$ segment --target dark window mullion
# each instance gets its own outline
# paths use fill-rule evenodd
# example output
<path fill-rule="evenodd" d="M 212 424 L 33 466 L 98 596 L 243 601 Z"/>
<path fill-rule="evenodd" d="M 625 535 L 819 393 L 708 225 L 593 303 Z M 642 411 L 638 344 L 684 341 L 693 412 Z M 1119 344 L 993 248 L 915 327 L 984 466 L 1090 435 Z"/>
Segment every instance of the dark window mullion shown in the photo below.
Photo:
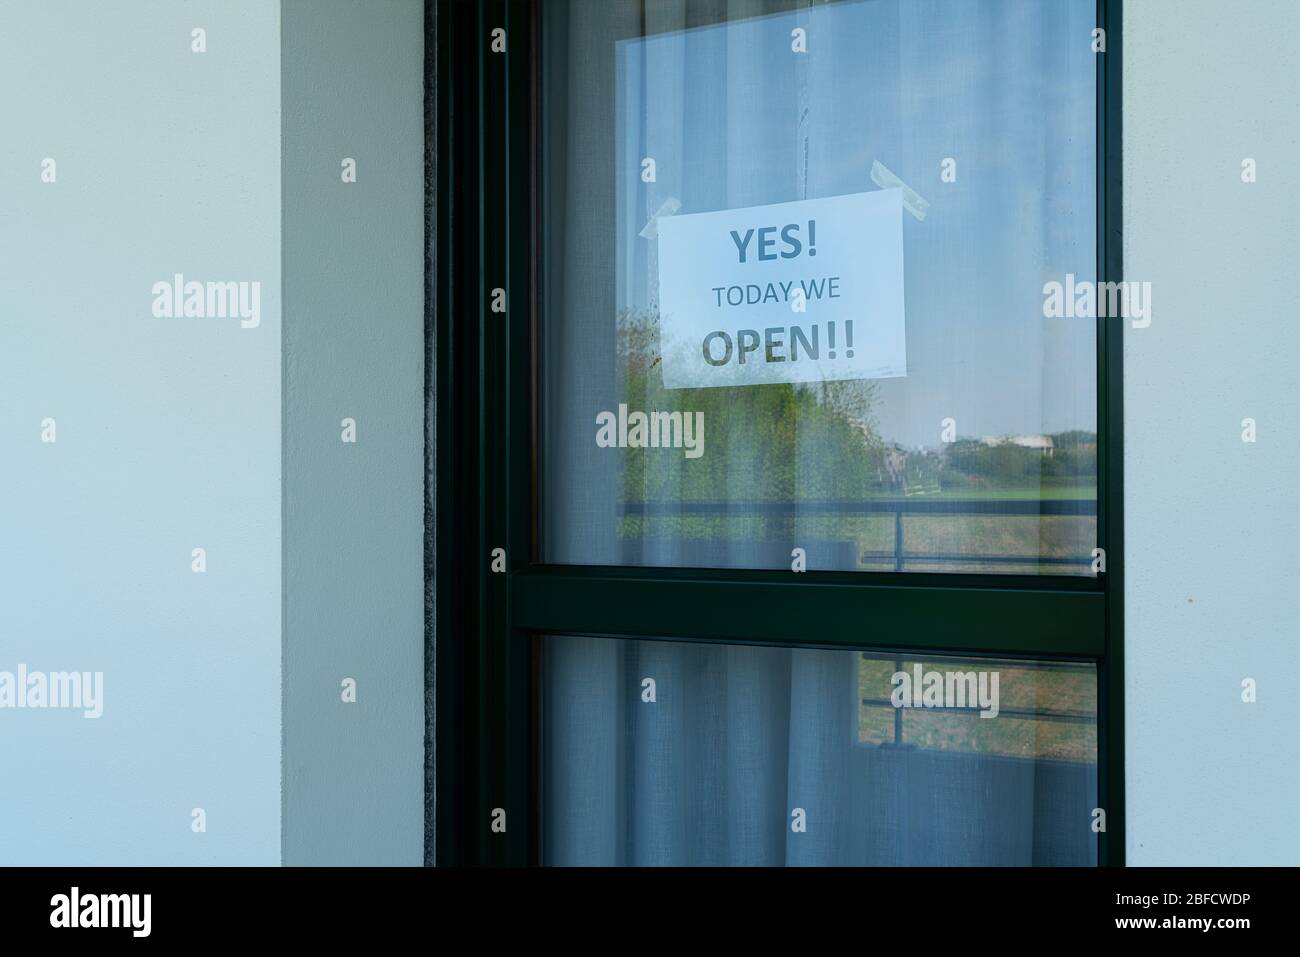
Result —
<path fill-rule="evenodd" d="M 1106 592 L 1106 647 L 1098 677 L 1099 726 L 1098 784 L 1099 802 L 1107 815 L 1106 830 L 1101 833 L 1099 863 L 1104 866 L 1123 866 L 1125 862 L 1123 550 L 1123 324 L 1120 319 L 1098 319 L 1099 537 L 1107 555 Z M 1098 274 L 1100 279 L 1117 282 L 1123 279 L 1122 240 L 1122 0 L 1097 0 L 1097 24 L 1107 32 L 1107 52 L 1097 62 L 1097 112 Z"/>

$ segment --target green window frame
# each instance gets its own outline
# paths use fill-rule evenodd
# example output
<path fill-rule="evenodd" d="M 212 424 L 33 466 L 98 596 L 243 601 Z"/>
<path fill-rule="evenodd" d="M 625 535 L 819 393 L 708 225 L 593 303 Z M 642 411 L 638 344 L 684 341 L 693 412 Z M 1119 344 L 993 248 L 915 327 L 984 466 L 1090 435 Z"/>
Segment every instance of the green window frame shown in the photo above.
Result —
<path fill-rule="evenodd" d="M 1106 551 L 1106 572 L 1095 577 L 876 572 L 836 572 L 545 565 L 537 553 L 537 324 L 540 318 L 539 73 L 540 2 L 536 0 L 431 0 L 426 11 L 427 313 L 427 472 L 433 484 L 426 499 L 427 683 L 437 705 L 429 714 L 426 861 L 441 864 L 527 864 L 540 862 L 540 635 L 561 634 L 843 647 L 890 652 L 1075 659 L 1096 662 L 1098 687 L 1098 790 L 1107 821 L 1098 846 L 1101 866 L 1124 865 L 1122 324 L 1097 319 L 1098 545 Z M 1121 281 L 1121 0 L 1098 0 L 1096 24 L 1106 31 L 1106 52 L 1097 56 L 1097 273 L 1099 281 Z M 890 626 L 888 642 L 876 645 L 860 626 L 866 619 Z M 506 289 L 507 312 L 491 311 L 492 289 Z M 489 49 L 495 28 L 506 30 L 506 52 Z M 492 552 L 505 548 L 505 573 L 490 570 Z M 493 809 L 506 811 L 505 833 L 491 830 Z"/>

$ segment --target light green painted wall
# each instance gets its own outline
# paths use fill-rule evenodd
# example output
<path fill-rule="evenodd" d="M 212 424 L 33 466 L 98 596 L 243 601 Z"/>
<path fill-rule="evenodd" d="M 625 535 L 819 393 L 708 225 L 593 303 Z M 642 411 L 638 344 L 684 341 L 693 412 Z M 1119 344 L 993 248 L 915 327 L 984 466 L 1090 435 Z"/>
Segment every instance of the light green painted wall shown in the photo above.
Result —
<path fill-rule="evenodd" d="M 1295 492 L 1300 465 L 1300 398 L 1295 371 L 1300 355 L 1295 286 L 1300 258 L 1300 186 L 1295 163 L 1300 151 L 1300 5 L 1288 0 L 1132 0 L 1124 5 L 1124 214 L 1126 279 L 1152 282 L 1152 324 L 1125 332 L 1126 716 L 1127 860 L 1138 865 L 1295 864 L 1300 858 L 1300 826 L 1295 811 L 1300 775 L 1296 754 L 1300 705 L 1291 682 L 1300 669 L 1300 636 L 1291 583 L 1300 557 L 1300 512 Z M 1241 681 L 1249 676 L 1258 683 L 1257 703 L 1241 702 Z M 1258 182 L 1243 184 L 1240 165 L 1246 157 L 1257 160 Z M 1257 421 L 1258 440 L 1243 444 L 1241 421 L 1249 416 Z"/>
<path fill-rule="evenodd" d="M 103 671 L 103 715 L 95 720 L 69 710 L 0 709 L 0 865 L 276 864 L 280 857 L 280 22 L 278 5 L 257 0 L 134 0 L 130 3 L 5 2 L 0 17 L 0 609 L 0 670 Z M 244 330 L 236 319 L 155 318 L 152 285 L 177 273 L 192 281 L 260 282 L 260 324 Z M 207 550 L 207 572 L 192 573 L 191 552 Z M 206 29 L 206 53 L 191 52 L 194 28 Z M 40 422 L 55 419 L 55 443 L 42 443 Z M 206 833 L 191 830 L 193 808 L 206 811 Z M 56 161 L 54 183 L 40 180 L 45 157 Z"/>

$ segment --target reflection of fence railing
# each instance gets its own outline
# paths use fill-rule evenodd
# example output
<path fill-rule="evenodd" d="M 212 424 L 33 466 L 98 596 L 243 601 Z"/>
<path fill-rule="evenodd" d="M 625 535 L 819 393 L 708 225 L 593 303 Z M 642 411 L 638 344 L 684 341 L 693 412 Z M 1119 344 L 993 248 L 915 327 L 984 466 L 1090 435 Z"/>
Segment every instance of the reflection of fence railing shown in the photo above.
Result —
<path fill-rule="evenodd" d="M 903 515 L 960 516 L 1038 516 L 1096 517 L 1097 513 L 1096 499 L 915 499 L 905 498 L 799 502 L 629 502 L 622 505 L 624 516 L 664 517 L 675 516 L 745 516 L 894 515 L 894 546 L 892 550 L 864 551 L 860 557 L 865 564 L 892 563 L 895 571 L 902 571 L 908 563 L 923 564 L 963 563 L 970 564 L 1070 566 L 1085 567 L 1092 563 L 1091 555 L 1062 556 L 1046 555 L 1001 555 L 981 553 L 908 553 L 905 548 Z"/>
<path fill-rule="evenodd" d="M 1070 723 L 1097 724 L 1096 714 L 1078 712 L 1000 707 L 998 713 L 999 717 L 1013 717 Z M 862 699 L 862 705 L 869 707 L 877 707 L 895 710 L 901 720 L 902 709 L 896 708 L 890 699 Z M 973 706 L 969 707 L 944 707 L 941 713 L 950 714 L 960 714 L 964 713 L 976 715 L 980 714 L 982 709 Z"/>
<path fill-rule="evenodd" d="M 1096 711 L 1075 711 L 1060 709 L 1023 708 L 999 706 L 998 717 L 1011 717 L 1061 723 L 1097 725 Z M 887 746 L 904 747 L 903 709 L 896 707 L 890 698 L 861 698 L 861 706 L 894 710 L 893 739 Z M 1049 663 L 1039 663 L 1038 667 L 1057 672 L 1074 671 L 1095 674 L 1095 665 L 1089 662 L 1056 661 Z M 938 659 L 946 667 L 976 666 L 983 669 L 990 668 L 990 659 L 945 657 Z M 982 710 L 979 706 L 945 707 L 941 711 L 948 714 L 969 714 L 978 715 Z M 927 660 L 923 658 L 911 659 L 898 658 L 894 663 L 895 671 L 905 671 L 907 660 Z M 867 651 L 860 654 L 865 661 L 879 661 L 877 656 Z"/>

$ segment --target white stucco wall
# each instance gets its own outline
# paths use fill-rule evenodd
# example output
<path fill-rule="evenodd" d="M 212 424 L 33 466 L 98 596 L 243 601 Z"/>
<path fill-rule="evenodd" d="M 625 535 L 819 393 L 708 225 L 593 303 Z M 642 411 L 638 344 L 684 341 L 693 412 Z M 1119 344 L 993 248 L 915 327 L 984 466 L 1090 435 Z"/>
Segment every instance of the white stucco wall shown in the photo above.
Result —
<path fill-rule="evenodd" d="M 1140 865 L 1300 863 L 1300 700 L 1292 683 L 1300 672 L 1300 618 L 1294 605 L 1299 557 L 1300 390 L 1295 379 L 1300 357 L 1300 70 L 1300 4 L 1290 0 L 1128 0 L 1124 20 L 1124 250 L 1126 279 L 1152 282 L 1153 318 L 1150 328 L 1125 331 L 1126 707 L 1127 862 Z M 1257 183 L 1241 182 L 1244 158 L 1257 161 Z M 1244 678 L 1257 681 L 1258 702 L 1242 703 Z M 1242 419 L 1257 421 L 1257 442 L 1242 442 Z"/>

